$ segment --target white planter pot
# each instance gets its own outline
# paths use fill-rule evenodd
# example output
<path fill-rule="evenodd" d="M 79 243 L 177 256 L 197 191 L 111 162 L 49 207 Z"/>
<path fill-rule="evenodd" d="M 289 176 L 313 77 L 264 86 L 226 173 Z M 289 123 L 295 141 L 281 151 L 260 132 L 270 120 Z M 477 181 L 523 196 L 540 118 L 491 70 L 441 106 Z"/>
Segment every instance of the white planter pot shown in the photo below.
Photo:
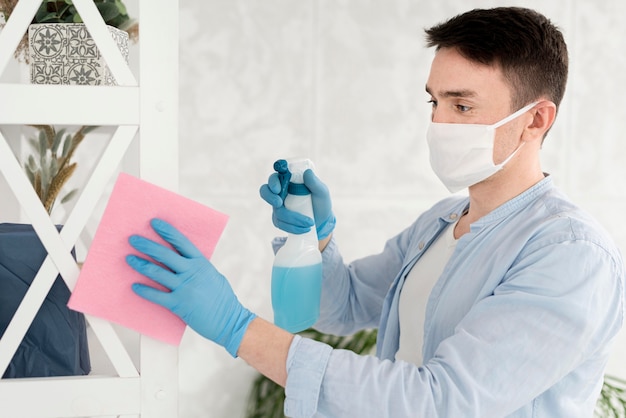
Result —
<path fill-rule="evenodd" d="M 32 84 L 94 85 L 116 85 L 114 78 L 84 24 L 76 23 L 48 23 L 44 24 L 30 24 L 29 30 L 30 78 Z M 126 32 L 107 25 L 108 29 L 127 62 L 129 38 Z"/>

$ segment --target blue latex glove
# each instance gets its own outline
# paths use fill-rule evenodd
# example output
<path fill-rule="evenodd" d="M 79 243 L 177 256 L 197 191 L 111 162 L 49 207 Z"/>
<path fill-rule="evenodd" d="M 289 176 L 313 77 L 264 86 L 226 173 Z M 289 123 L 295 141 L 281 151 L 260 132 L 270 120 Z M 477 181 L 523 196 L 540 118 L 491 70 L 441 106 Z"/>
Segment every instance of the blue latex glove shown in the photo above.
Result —
<path fill-rule="evenodd" d="M 329 192 L 327 186 L 322 182 L 318 178 L 313 171 L 309 169 L 304 172 L 303 177 L 304 183 L 311 192 L 314 220 L 297 212 L 285 208 L 283 200 L 280 196 L 282 188 L 278 173 L 274 173 L 268 178 L 268 183 L 261 186 L 260 190 L 260 194 L 263 199 L 273 207 L 272 222 L 278 228 L 289 233 L 300 234 L 308 232 L 311 227 L 315 224 L 319 241 L 329 236 L 335 227 L 336 220 L 332 210 L 332 206 Z"/>
<path fill-rule="evenodd" d="M 170 292 L 158 290 L 135 282 L 131 287 L 136 294 L 173 312 L 199 334 L 224 347 L 234 358 L 249 324 L 256 316 L 241 305 L 228 282 L 189 240 L 174 227 L 162 220 L 154 219 L 150 224 L 160 236 L 174 247 L 176 251 L 140 236 L 134 235 L 129 238 L 129 242 L 135 249 L 167 267 L 167 269 L 143 258 L 132 255 L 127 256 L 127 263 L 135 270 L 167 288 Z"/>

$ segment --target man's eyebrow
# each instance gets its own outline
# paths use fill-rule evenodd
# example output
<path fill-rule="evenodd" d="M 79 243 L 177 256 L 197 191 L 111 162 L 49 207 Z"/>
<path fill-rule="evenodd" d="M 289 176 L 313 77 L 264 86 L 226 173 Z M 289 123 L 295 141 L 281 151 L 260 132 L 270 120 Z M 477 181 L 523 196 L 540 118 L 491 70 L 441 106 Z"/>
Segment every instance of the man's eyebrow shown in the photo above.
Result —
<path fill-rule="evenodd" d="M 453 90 L 443 91 L 439 92 L 439 96 L 444 98 L 451 97 L 475 97 L 478 95 L 475 91 L 467 89 L 462 89 L 460 90 Z M 428 94 L 433 95 L 433 94 L 430 88 L 426 85 L 425 89 Z"/>

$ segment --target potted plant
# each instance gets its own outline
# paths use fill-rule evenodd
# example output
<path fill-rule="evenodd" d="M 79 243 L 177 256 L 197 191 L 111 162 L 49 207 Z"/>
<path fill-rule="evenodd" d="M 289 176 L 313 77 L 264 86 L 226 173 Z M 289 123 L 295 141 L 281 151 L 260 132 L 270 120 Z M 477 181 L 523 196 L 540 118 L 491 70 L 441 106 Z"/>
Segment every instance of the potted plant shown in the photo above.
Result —
<path fill-rule="evenodd" d="M 51 214 L 59 197 L 61 204 L 68 202 L 76 195 L 77 189 L 73 189 L 61 196 L 63 187 L 74 172 L 77 166 L 77 162 L 72 162 L 72 158 L 76 150 L 87 134 L 97 127 L 93 126 L 82 126 L 72 133 L 68 133 L 65 128 L 57 131 L 53 125 L 31 125 L 39 131 L 37 137 L 29 140 L 32 150 L 24 165 L 24 169 L 30 181 L 46 211 Z"/>
<path fill-rule="evenodd" d="M 75 7 L 72 0 L 44 0 L 37 11 L 26 34 L 17 48 L 15 57 L 29 63 L 31 84 L 111 85 L 115 85 L 115 81 Z M 129 39 L 136 40 L 138 36 L 138 25 L 127 13 L 126 7 L 121 0 L 93 0 L 108 27 L 108 29 L 126 60 L 128 60 L 128 47 Z M 8 19 L 18 0 L 0 0 L 0 9 Z"/>
<path fill-rule="evenodd" d="M 599 418 L 622 418 L 626 417 L 626 380 L 621 379 L 611 375 L 605 375 L 602 390 L 596 406 L 595 416 Z"/>

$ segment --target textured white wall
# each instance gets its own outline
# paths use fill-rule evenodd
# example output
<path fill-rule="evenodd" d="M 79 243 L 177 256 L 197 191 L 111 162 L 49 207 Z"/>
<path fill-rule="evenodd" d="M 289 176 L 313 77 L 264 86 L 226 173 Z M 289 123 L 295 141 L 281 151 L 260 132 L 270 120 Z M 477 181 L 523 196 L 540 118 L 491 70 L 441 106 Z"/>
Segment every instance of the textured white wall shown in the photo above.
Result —
<path fill-rule="evenodd" d="M 626 3 L 621 0 L 590 2 L 562 0 L 548 2 L 537 0 L 513 1 L 319 0 L 298 1 L 282 0 L 209 0 L 180 2 L 180 71 L 181 193 L 232 215 L 212 261 L 231 281 L 243 304 L 271 320 L 270 290 L 271 251 L 269 241 L 277 232 L 270 222 L 271 212 L 258 196 L 258 189 L 270 173 L 274 159 L 297 155 L 312 157 L 331 191 L 338 222 L 336 234 L 347 260 L 381 250 L 385 240 L 409 224 L 421 211 L 448 194 L 430 170 L 424 134 L 429 114 L 424 87 L 433 51 L 423 48 L 423 29 L 473 7 L 491 7 L 504 4 L 533 7 L 549 16 L 563 31 L 570 48 L 570 82 L 558 121 L 544 144 L 544 168 L 573 199 L 596 216 L 611 231 L 621 248 L 626 251 L 626 228 L 621 221 L 626 210 L 626 165 L 622 162 L 625 150 L 626 113 L 622 104 L 626 91 L 626 28 L 621 19 L 626 13 Z M 181 345 L 181 417 L 242 417 L 250 380 L 255 374 L 243 361 L 230 359 L 223 351 L 189 332 Z M 626 362 L 618 355 L 626 349 L 626 336 L 622 331 L 608 371 L 626 378 Z"/>
<path fill-rule="evenodd" d="M 558 120 L 544 144 L 544 168 L 575 201 L 595 215 L 610 230 L 621 249 L 626 253 L 626 228 L 621 221 L 626 210 L 626 165 L 622 162 L 625 152 L 626 113 L 622 103 L 626 93 L 626 28 L 622 20 L 626 13 L 624 0 L 585 1 L 407 0 L 202 0 L 180 1 L 180 83 L 181 193 L 229 214 L 231 218 L 212 260 L 231 281 L 242 302 L 260 315 L 271 320 L 270 281 L 272 254 L 269 242 L 278 231 L 272 226 L 270 208 L 258 197 L 258 188 L 266 179 L 276 158 L 307 155 L 316 162 L 319 176 L 330 186 L 338 222 L 336 234 L 347 260 L 381 250 L 385 240 L 408 225 L 418 214 L 448 193 L 430 171 L 424 135 L 429 114 L 424 86 L 433 52 L 423 47 L 423 29 L 470 8 L 515 5 L 537 8 L 562 28 L 570 49 L 570 81 Z M 240 360 L 233 360 L 222 350 L 189 331 L 184 337 L 180 352 L 181 418 L 242 417 L 250 383 L 257 373 Z M 626 362 L 620 354 L 626 350 L 626 331 L 622 331 L 615 345 L 608 372 L 626 378 Z M 4 221 L 16 216 L 4 199 L 0 204 Z M 5 185 L 0 180 L 0 192 L 7 197 Z"/>

